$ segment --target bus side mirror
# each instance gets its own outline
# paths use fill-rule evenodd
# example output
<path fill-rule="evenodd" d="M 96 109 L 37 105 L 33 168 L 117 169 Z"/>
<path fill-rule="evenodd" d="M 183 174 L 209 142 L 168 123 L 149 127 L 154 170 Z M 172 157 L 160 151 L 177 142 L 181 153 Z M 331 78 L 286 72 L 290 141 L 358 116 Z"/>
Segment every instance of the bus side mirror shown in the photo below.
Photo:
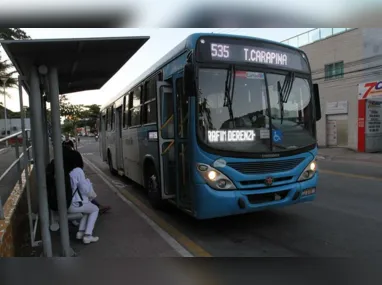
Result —
<path fill-rule="evenodd" d="M 195 79 L 194 65 L 191 63 L 187 63 L 184 68 L 184 81 L 183 79 L 184 85 L 184 89 L 186 96 L 193 96 L 195 89 L 194 81 Z"/>
<path fill-rule="evenodd" d="M 318 84 L 313 84 L 313 91 L 315 104 L 316 120 L 317 121 L 319 121 L 320 120 L 322 115 L 321 114 L 320 98 L 319 95 L 319 88 Z"/>

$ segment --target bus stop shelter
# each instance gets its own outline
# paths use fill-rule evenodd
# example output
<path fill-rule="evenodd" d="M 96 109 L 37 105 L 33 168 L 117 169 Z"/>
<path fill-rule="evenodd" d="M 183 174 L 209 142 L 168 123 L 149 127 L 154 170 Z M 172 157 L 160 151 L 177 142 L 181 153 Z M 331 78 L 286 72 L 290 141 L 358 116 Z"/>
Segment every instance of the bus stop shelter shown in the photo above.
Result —
<path fill-rule="evenodd" d="M 29 95 L 31 129 L 34 163 L 38 193 L 39 216 L 44 257 L 52 257 L 52 245 L 49 227 L 49 213 L 45 172 L 46 165 L 50 160 L 47 121 L 46 102 L 50 102 L 53 151 L 56 173 L 56 186 L 58 199 L 62 256 L 71 256 L 65 190 L 62 149 L 61 144 L 61 131 L 59 99 L 59 95 L 83 91 L 100 89 L 150 38 L 144 37 L 100 38 L 76 39 L 32 40 L 10 41 L 0 41 L 2 46 L 18 72 L 19 76 L 20 106 L 22 107 L 22 86 Z M 24 118 L 23 108 L 21 108 L 22 118 Z"/>

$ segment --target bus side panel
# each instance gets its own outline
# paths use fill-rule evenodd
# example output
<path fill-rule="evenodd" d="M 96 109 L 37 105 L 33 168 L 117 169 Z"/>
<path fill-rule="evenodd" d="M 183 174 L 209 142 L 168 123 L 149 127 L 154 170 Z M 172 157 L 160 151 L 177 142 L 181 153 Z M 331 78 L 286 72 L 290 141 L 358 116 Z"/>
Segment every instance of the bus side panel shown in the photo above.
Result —
<path fill-rule="evenodd" d="M 122 136 L 123 149 L 124 161 L 124 168 L 125 176 L 137 183 L 141 184 L 141 174 L 139 144 L 140 142 L 138 138 L 138 134 L 139 128 L 135 127 L 123 131 Z"/>
<path fill-rule="evenodd" d="M 159 162 L 158 145 L 158 140 L 149 140 L 148 137 L 149 132 L 157 132 L 157 127 L 156 123 L 149 125 L 144 126 L 140 129 L 139 136 L 140 141 L 139 148 L 140 154 L 141 181 L 140 185 L 144 185 L 144 169 L 145 163 L 153 163 L 158 175 L 160 174 Z"/>

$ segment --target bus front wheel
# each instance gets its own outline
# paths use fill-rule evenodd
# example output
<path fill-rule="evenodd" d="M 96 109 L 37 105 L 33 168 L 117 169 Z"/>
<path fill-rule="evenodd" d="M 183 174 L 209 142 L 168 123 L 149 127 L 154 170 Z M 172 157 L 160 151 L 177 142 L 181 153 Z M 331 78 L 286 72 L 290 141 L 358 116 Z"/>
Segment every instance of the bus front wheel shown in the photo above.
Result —
<path fill-rule="evenodd" d="M 156 171 L 151 169 L 147 174 L 146 177 L 146 185 L 148 193 L 148 198 L 150 203 L 154 209 L 164 210 L 166 202 L 162 200 L 161 193 L 160 183 L 157 176 Z"/>

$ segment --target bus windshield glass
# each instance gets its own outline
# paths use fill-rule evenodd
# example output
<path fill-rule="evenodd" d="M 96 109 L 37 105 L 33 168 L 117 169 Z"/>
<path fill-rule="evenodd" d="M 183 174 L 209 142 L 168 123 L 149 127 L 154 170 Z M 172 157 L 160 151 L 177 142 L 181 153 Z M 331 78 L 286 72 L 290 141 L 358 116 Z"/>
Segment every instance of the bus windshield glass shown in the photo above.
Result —
<path fill-rule="evenodd" d="M 215 149 L 227 151 L 255 153 L 278 152 L 297 149 L 314 144 L 316 140 L 314 134 L 312 97 L 308 79 L 286 75 L 232 69 L 199 69 L 198 115 L 198 135 L 202 142 Z"/>

